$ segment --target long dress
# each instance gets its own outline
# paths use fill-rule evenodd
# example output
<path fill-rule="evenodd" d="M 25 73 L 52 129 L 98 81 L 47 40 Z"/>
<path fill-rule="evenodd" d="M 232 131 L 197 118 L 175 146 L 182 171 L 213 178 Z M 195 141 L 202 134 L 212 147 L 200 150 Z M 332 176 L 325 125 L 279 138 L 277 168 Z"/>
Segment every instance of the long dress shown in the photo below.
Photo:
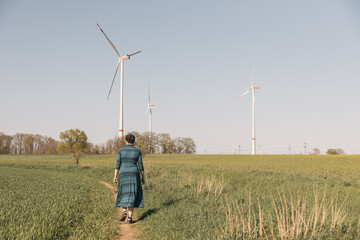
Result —
<path fill-rule="evenodd" d="M 143 193 L 140 179 L 140 175 L 139 171 L 145 171 L 142 162 L 142 158 L 140 150 L 132 145 L 128 145 L 119 149 L 116 164 L 116 169 L 120 170 L 119 172 L 118 185 L 117 198 L 115 204 L 115 208 L 122 207 L 130 207 L 143 208 Z"/>

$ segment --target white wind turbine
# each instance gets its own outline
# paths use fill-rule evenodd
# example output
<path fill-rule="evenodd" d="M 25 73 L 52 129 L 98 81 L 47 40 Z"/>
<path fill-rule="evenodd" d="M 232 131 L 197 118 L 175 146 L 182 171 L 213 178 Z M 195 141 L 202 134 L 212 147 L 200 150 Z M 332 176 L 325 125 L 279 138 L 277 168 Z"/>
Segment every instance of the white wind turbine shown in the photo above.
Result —
<path fill-rule="evenodd" d="M 151 103 L 150 94 L 150 84 L 149 82 L 148 93 L 148 101 L 147 110 L 146 114 L 149 114 L 149 131 L 150 137 L 151 139 L 152 131 L 152 109 L 155 105 Z"/>
<path fill-rule="evenodd" d="M 130 57 L 141 52 L 142 51 L 139 51 L 123 56 L 120 55 L 116 48 L 98 24 L 97 25 L 114 50 L 119 59 L 118 62 L 117 66 L 113 79 L 107 98 L 108 99 L 112 89 L 115 79 L 117 73 L 120 65 L 121 67 L 121 71 L 120 76 L 121 80 L 120 87 L 120 114 L 119 119 L 120 117 L 119 124 L 119 138 L 123 137 L 123 131 L 124 133 L 123 124 L 123 88 L 124 82 L 123 84 L 124 78 L 124 60 L 126 60 L 130 59 Z"/>
<path fill-rule="evenodd" d="M 240 96 L 237 98 L 239 99 L 241 98 L 251 91 L 252 93 L 252 154 L 254 155 L 256 154 L 256 150 L 255 133 L 255 91 L 256 89 L 260 89 L 260 87 L 255 87 L 254 84 L 254 65 L 253 63 L 252 70 L 252 82 L 251 87 Z"/>

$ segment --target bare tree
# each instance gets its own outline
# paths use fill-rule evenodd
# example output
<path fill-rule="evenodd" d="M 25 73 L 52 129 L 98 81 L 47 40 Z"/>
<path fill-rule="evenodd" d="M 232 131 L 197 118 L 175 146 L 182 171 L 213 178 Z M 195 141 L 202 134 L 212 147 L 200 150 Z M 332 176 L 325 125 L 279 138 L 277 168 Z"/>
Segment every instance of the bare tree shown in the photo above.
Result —
<path fill-rule="evenodd" d="M 45 140 L 43 144 L 43 153 L 48 154 L 58 154 L 57 150 L 57 146 L 61 143 L 58 142 L 54 139 L 50 137 L 45 137 Z"/>
<path fill-rule="evenodd" d="M 312 154 L 315 155 L 320 155 L 320 149 L 319 148 L 315 148 L 312 150 Z"/>
<path fill-rule="evenodd" d="M 26 134 L 25 138 L 24 139 L 25 154 L 33 154 L 34 152 L 34 143 L 35 139 L 34 135 L 30 134 Z"/>
<path fill-rule="evenodd" d="M 337 148 L 336 150 L 337 154 L 341 155 L 345 155 L 345 151 L 341 148 Z"/>
<path fill-rule="evenodd" d="M 174 139 L 173 141 L 168 133 L 162 133 L 160 134 L 159 135 L 159 145 L 161 153 L 174 153 L 174 144 L 175 146 Z"/>
<path fill-rule="evenodd" d="M 0 154 L 10 154 L 11 148 L 12 136 L 10 136 L 0 132 Z"/>
<path fill-rule="evenodd" d="M 344 150 L 340 148 L 336 148 L 338 149 L 328 149 L 326 152 L 326 154 L 331 155 L 341 155 L 345 154 Z"/>
<path fill-rule="evenodd" d="M 196 153 L 196 147 L 195 143 L 193 139 L 189 137 L 183 139 L 184 147 L 185 149 L 184 150 L 185 154 L 192 154 Z"/>
<path fill-rule="evenodd" d="M 25 142 L 26 134 L 18 133 L 13 136 L 12 146 L 11 144 L 12 152 L 14 154 L 25 154 Z"/>
<path fill-rule="evenodd" d="M 113 150 L 115 143 L 114 139 L 111 139 L 107 140 L 107 141 L 105 145 L 105 154 L 112 154 L 113 152 Z"/>
<path fill-rule="evenodd" d="M 179 154 L 184 153 L 185 147 L 185 142 L 184 144 L 185 140 L 183 138 L 179 137 L 178 137 L 174 139 L 174 146 L 175 152 Z"/>

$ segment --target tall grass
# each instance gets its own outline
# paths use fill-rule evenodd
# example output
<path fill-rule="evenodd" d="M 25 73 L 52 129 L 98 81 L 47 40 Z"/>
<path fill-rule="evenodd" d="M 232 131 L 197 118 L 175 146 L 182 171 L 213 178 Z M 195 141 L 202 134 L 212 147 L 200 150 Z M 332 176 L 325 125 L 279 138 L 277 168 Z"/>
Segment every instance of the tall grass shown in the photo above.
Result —
<path fill-rule="evenodd" d="M 360 211 L 358 204 L 360 197 L 359 156 L 249 156 L 219 155 L 147 155 L 144 162 L 147 181 L 144 187 L 144 209 L 136 209 L 136 226 L 141 229 L 139 237 L 145 239 L 360 239 Z M 0 156 L 0 207 L 0 238 L 8 238 L 13 234 L 25 239 L 67 238 L 72 239 L 110 239 L 115 232 L 114 227 L 118 223 L 108 189 L 98 183 L 99 179 L 111 183 L 116 156 L 86 156 L 80 160 L 80 167 L 74 167 L 69 156 Z M 14 198 L 22 193 L 27 200 Z M 63 202 L 58 207 L 56 202 Z M 16 190 L 13 195 L 12 189 Z"/>
<path fill-rule="evenodd" d="M 146 239 L 252 239 L 359 239 L 359 216 L 358 201 L 360 197 L 356 176 L 348 176 L 343 180 L 338 172 L 335 177 L 329 173 L 327 179 L 297 173 L 293 174 L 287 172 L 243 170 L 239 168 L 232 169 L 222 166 L 209 167 L 206 159 L 203 166 L 200 159 L 194 156 L 195 162 L 186 162 L 190 159 L 174 163 L 172 159 L 161 161 L 154 156 L 153 161 L 148 159 L 147 166 L 148 183 L 145 187 L 145 201 L 148 210 L 140 210 L 140 224 L 144 230 Z"/>
<path fill-rule="evenodd" d="M 223 192 L 226 185 L 223 178 L 219 181 L 217 181 L 215 177 L 209 178 L 200 177 L 202 178 L 198 181 L 195 182 L 197 182 L 194 188 L 195 193 L 198 195 L 208 195 L 210 194 L 214 196 L 215 197 L 220 197 Z M 190 179 L 190 184 L 192 184 L 193 175 L 189 175 L 191 180 Z"/>
<path fill-rule="evenodd" d="M 113 211 L 109 192 L 97 181 L 82 173 L 83 169 L 79 168 L 71 169 L 45 169 L 36 167 L 26 168 L 15 165 L 10 167 L 0 166 L 0 239 L 110 239 L 114 236 L 116 222 L 112 220 L 116 218 L 115 212 Z"/>
<path fill-rule="evenodd" d="M 338 205 L 338 193 L 333 192 L 329 197 L 326 192 L 320 193 L 316 188 L 314 191 L 312 204 L 307 201 L 308 197 L 299 194 L 294 198 L 291 193 L 286 195 L 284 190 L 278 189 L 277 195 L 271 197 L 272 206 L 269 208 L 263 204 L 259 198 L 253 200 L 251 192 L 248 193 L 247 203 L 243 203 L 238 201 L 230 201 L 226 198 L 226 209 L 225 213 L 226 219 L 225 226 L 218 224 L 213 220 L 218 239 L 226 239 L 230 238 L 241 239 L 253 239 L 257 238 L 274 239 L 312 239 L 320 236 L 327 235 L 334 230 L 340 230 L 346 218 L 346 201 Z"/>

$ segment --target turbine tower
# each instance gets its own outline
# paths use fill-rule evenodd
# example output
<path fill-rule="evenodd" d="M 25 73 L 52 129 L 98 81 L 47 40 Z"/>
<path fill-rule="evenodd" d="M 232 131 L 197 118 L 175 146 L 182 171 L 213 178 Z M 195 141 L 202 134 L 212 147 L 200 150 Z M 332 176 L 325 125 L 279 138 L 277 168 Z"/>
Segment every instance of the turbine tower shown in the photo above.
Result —
<path fill-rule="evenodd" d="M 149 82 L 148 91 L 148 101 L 147 112 L 145 113 L 149 114 L 149 129 L 150 137 L 151 139 L 152 131 L 152 109 L 155 105 L 151 103 L 150 94 L 150 84 Z"/>
<path fill-rule="evenodd" d="M 241 98 L 251 91 L 252 93 L 252 154 L 254 155 L 256 154 L 256 150 L 255 133 L 255 91 L 256 89 L 260 89 L 260 87 L 255 87 L 254 84 L 254 63 L 252 66 L 252 82 L 251 87 L 240 96 L 237 98 L 239 99 Z"/>
<path fill-rule="evenodd" d="M 119 131 L 119 138 L 123 137 L 123 131 L 124 133 L 123 124 L 123 96 L 124 76 L 124 60 L 129 60 L 131 56 L 132 56 L 141 52 L 142 51 L 139 51 L 123 56 L 120 55 L 116 48 L 98 24 L 97 25 L 114 50 L 119 59 L 118 60 L 117 68 L 116 69 L 113 79 L 107 98 L 108 99 L 110 95 L 115 79 L 117 73 L 120 65 L 120 77 L 121 81 L 120 86 L 120 102 Z"/>

